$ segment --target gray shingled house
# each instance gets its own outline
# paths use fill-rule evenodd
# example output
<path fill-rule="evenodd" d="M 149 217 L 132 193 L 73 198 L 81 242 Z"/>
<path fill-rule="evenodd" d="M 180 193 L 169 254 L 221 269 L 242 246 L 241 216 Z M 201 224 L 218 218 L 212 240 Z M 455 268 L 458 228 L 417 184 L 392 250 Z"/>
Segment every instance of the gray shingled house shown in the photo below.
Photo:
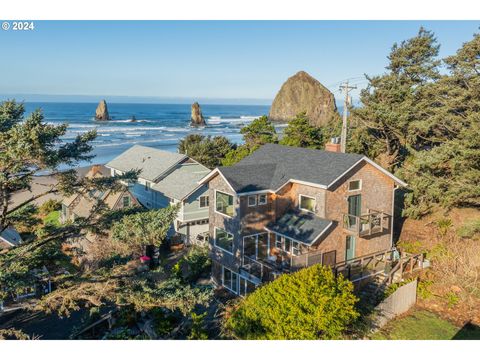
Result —
<path fill-rule="evenodd" d="M 262 282 L 271 280 L 281 273 L 295 270 L 318 263 L 333 266 L 338 263 L 352 260 L 365 255 L 392 249 L 392 240 L 394 193 L 397 187 L 407 185 L 366 157 L 359 155 L 266 144 L 234 166 L 216 168 L 199 182 L 208 185 L 211 201 L 209 219 L 211 257 L 213 262 L 212 277 L 217 284 L 225 287 L 235 294 L 244 295 Z"/>
<path fill-rule="evenodd" d="M 121 173 L 131 170 L 141 170 L 137 183 L 129 185 L 129 190 L 142 205 L 151 209 L 166 207 L 170 204 L 180 204 L 180 210 L 174 225 L 174 230 L 181 240 L 188 243 L 202 242 L 208 232 L 208 213 L 209 201 L 207 185 L 198 184 L 198 181 L 207 175 L 210 170 L 187 156 L 182 154 L 169 152 L 149 147 L 135 145 L 105 165 L 111 169 L 112 176 L 117 173 Z"/>

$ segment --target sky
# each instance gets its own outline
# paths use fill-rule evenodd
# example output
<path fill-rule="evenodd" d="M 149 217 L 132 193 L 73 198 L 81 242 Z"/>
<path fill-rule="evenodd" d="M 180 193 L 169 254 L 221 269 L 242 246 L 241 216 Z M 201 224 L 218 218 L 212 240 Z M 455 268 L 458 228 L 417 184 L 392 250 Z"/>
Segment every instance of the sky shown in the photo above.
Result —
<path fill-rule="evenodd" d="M 392 44 L 414 36 L 421 25 L 434 32 L 441 45 L 440 56 L 451 55 L 479 29 L 480 21 L 197 21 L 36 21 L 34 31 L 0 31 L 0 97 L 23 96 L 23 100 L 41 99 L 77 101 L 102 98 L 112 101 L 125 101 L 125 96 L 140 102 L 154 102 L 158 98 L 175 101 L 198 99 L 214 103 L 219 100 L 268 104 L 286 79 L 301 70 L 307 71 L 340 98 L 339 83 L 348 78 L 360 88 L 365 85 L 363 74 L 375 75 L 383 73 Z M 358 98 L 358 91 L 352 95 Z"/>

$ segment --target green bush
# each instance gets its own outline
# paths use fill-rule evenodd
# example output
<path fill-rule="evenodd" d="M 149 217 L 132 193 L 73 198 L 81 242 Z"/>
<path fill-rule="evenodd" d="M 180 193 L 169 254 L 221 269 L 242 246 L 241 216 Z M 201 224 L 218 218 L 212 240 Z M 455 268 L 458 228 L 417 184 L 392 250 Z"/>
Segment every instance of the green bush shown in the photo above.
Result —
<path fill-rule="evenodd" d="M 342 337 L 346 329 L 359 315 L 355 307 L 358 300 L 353 293 L 353 284 L 341 276 L 336 278 L 328 267 L 316 265 L 291 274 L 284 274 L 274 281 L 259 288 L 244 299 L 239 304 L 226 318 L 224 325 L 227 335 L 241 339 L 337 339 Z"/>
<path fill-rule="evenodd" d="M 468 222 L 467 222 L 457 230 L 457 234 L 462 238 L 472 238 L 476 236 L 480 235 L 480 219 L 475 219 Z"/>
<path fill-rule="evenodd" d="M 54 211 L 57 211 L 61 209 L 61 203 L 58 201 L 51 199 L 50 199 L 45 202 L 39 207 L 39 211 L 42 215 L 46 215 Z"/>
<path fill-rule="evenodd" d="M 192 312 L 191 316 L 192 322 L 192 326 L 190 330 L 190 333 L 187 338 L 190 340 L 207 340 L 208 338 L 208 334 L 205 328 L 205 319 L 207 315 L 207 313 L 205 312 L 201 314 L 197 314 L 193 312 Z"/>
<path fill-rule="evenodd" d="M 420 280 L 418 283 L 417 289 L 417 293 L 420 298 L 425 300 L 431 297 L 432 297 L 433 293 L 431 292 L 430 288 L 433 283 L 433 281 L 429 280 Z"/>
<path fill-rule="evenodd" d="M 187 281 L 196 281 L 201 275 L 210 271 L 211 261 L 209 255 L 209 251 L 208 247 L 196 246 L 192 247 L 184 258 L 184 262 L 187 266 L 188 270 Z"/>

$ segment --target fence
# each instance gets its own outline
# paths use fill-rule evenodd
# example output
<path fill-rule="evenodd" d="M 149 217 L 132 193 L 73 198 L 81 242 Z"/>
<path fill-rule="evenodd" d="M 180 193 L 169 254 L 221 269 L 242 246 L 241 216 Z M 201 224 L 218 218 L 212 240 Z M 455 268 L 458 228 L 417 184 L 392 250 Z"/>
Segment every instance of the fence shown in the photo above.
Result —
<path fill-rule="evenodd" d="M 377 315 L 374 322 L 377 329 L 383 327 L 387 322 L 395 317 L 404 313 L 410 309 L 416 302 L 417 288 L 417 279 L 400 287 L 391 295 L 376 306 L 375 311 Z"/>

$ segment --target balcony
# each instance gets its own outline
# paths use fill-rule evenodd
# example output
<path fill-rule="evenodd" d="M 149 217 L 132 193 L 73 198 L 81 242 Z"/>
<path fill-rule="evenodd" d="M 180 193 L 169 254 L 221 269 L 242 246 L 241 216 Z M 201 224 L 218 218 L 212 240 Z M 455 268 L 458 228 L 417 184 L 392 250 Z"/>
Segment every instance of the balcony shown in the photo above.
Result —
<path fill-rule="evenodd" d="M 343 228 L 352 233 L 358 236 L 362 237 L 366 237 L 370 236 L 384 233 L 388 231 L 391 216 L 383 212 L 370 210 L 367 214 L 362 215 L 358 216 L 346 214 L 343 214 Z"/>

